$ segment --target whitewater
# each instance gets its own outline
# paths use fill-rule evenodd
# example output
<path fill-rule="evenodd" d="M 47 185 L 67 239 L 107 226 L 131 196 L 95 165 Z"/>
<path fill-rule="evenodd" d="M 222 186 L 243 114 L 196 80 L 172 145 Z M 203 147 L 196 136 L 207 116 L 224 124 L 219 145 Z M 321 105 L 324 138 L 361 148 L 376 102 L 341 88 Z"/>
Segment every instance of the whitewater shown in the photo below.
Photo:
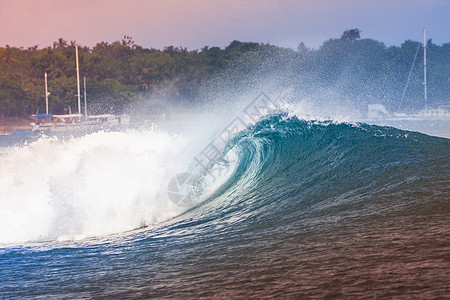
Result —
<path fill-rule="evenodd" d="M 195 160 L 218 137 L 231 120 L 217 124 L 197 120 L 192 126 L 154 126 L 64 135 L 18 133 L 10 137 L 1 137 L 0 164 L 0 297 L 5 298 L 80 298 L 84 297 L 119 298 L 281 298 L 316 297 L 359 298 L 377 297 L 442 298 L 449 295 L 450 262 L 448 255 L 450 248 L 450 140 L 389 127 L 315 118 L 288 111 L 274 111 L 260 116 L 254 123 L 248 123 L 218 147 L 215 158 L 200 166 Z M 191 205 L 179 205 L 170 194 L 172 180 L 179 174 L 192 174 L 187 191 Z"/>

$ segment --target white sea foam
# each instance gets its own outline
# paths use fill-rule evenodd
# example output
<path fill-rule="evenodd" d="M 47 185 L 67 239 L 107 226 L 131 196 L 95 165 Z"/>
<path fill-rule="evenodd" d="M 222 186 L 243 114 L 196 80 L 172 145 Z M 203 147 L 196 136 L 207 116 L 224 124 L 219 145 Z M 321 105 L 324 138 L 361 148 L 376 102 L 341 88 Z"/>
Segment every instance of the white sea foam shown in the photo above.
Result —
<path fill-rule="evenodd" d="M 167 194 L 167 183 L 174 174 L 186 170 L 190 161 L 189 154 L 185 152 L 185 140 L 157 130 L 149 131 L 99 132 L 68 140 L 44 137 L 35 142 L 21 147 L 9 148 L 0 158 L 0 244 L 23 243 L 29 241 L 69 240 L 109 234 L 130 230 L 146 225 L 158 223 L 171 218 L 181 213 L 180 208 L 169 201 Z"/>
<path fill-rule="evenodd" d="M 132 230 L 146 225 L 157 224 L 181 214 L 186 208 L 178 207 L 170 201 L 167 191 L 169 181 L 177 174 L 191 171 L 193 159 L 230 124 L 230 120 L 213 116 L 202 116 L 201 118 L 177 119 L 172 128 L 170 123 L 165 125 L 166 129 L 180 134 L 183 138 L 160 129 L 132 130 L 121 132 L 98 132 L 68 139 L 42 137 L 34 142 L 21 146 L 3 149 L 0 158 L 0 245 L 11 244 L 20 244 L 28 242 L 73 240 L 100 236 Z M 230 163 L 226 168 L 220 167 L 211 170 L 214 180 L 205 180 L 203 193 L 198 201 L 205 200 L 226 182 L 235 170 L 237 161 L 236 152 L 230 151 L 225 159 Z"/>

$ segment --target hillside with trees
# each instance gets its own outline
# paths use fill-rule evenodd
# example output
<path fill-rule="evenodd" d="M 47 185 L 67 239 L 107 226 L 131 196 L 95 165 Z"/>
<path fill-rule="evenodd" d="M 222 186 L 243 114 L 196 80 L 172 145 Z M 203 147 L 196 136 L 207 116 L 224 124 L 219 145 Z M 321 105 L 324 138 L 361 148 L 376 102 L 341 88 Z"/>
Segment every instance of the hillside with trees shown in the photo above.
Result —
<path fill-rule="evenodd" d="M 89 107 L 100 112 L 122 113 L 137 103 L 147 102 L 150 107 L 161 107 L 166 103 L 195 106 L 206 101 L 214 101 L 214 97 L 207 93 L 212 89 L 238 92 L 247 88 L 264 88 L 269 81 L 274 85 L 290 87 L 299 98 L 311 95 L 329 94 L 350 99 L 363 106 L 373 102 L 382 103 L 397 110 L 414 57 L 418 53 L 404 101 L 405 106 L 416 107 L 423 105 L 423 72 L 421 64 L 423 60 L 423 44 L 408 40 L 399 47 L 386 47 L 382 42 L 361 38 L 359 29 L 345 31 L 340 38 L 330 39 L 317 49 L 310 49 L 302 43 L 295 49 L 283 48 L 268 44 L 234 41 L 224 48 L 206 46 L 199 50 L 190 51 L 185 48 L 170 46 L 163 49 L 147 49 L 135 44 L 129 36 L 113 43 L 99 42 L 92 48 L 79 45 L 80 75 L 87 78 L 87 90 Z M 25 116 L 45 111 L 44 82 L 44 72 L 48 73 L 49 104 L 51 113 L 67 113 L 69 107 L 76 109 L 75 41 L 68 42 L 61 38 L 50 47 L 40 49 L 36 46 L 25 49 L 10 46 L 0 47 L 0 116 Z M 450 102 L 450 43 L 435 45 L 429 39 L 427 45 L 428 67 L 428 97 L 431 101 Z"/>

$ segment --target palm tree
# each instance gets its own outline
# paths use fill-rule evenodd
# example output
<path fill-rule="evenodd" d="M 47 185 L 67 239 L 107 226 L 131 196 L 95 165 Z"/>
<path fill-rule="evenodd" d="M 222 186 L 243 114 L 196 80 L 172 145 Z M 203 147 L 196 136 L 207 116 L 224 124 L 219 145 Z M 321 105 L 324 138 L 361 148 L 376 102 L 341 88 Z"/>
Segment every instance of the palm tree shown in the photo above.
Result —
<path fill-rule="evenodd" d="M 55 49 L 59 49 L 61 50 L 66 48 L 67 46 L 67 40 L 66 42 L 63 38 L 59 38 L 58 41 L 53 43 L 53 48 Z"/>

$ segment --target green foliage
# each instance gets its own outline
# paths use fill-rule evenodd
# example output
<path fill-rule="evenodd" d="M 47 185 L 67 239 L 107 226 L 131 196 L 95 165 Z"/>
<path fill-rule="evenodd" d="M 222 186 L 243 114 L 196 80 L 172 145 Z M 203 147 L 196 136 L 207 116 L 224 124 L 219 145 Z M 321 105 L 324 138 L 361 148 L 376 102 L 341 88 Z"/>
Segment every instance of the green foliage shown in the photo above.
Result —
<path fill-rule="evenodd" d="M 17 80 L 4 76 L 0 76 L 0 107 L 1 115 L 12 116 L 24 116 L 27 108 L 26 94 Z"/>
<path fill-rule="evenodd" d="M 96 110 L 102 110 L 100 111 L 96 111 L 96 113 L 114 112 L 123 112 L 127 105 L 133 102 L 137 96 L 139 90 L 137 86 L 130 85 L 126 85 L 120 82 L 115 79 L 103 79 L 105 80 L 91 82 L 87 87 L 89 91 L 89 100 L 96 104 Z M 97 106 L 101 105 L 101 107 Z"/>
<path fill-rule="evenodd" d="M 204 46 L 200 51 L 190 51 L 182 47 L 167 46 L 164 50 L 146 49 L 137 45 L 127 36 L 113 43 L 99 42 L 91 49 L 79 46 L 80 75 L 87 77 L 87 92 L 89 106 L 101 112 L 120 112 L 143 99 L 150 102 L 161 103 L 169 99 L 176 103 L 195 103 L 199 98 L 208 96 L 207 90 L 226 90 L 236 93 L 249 87 L 264 89 L 270 84 L 278 84 L 292 87 L 298 95 L 309 95 L 323 91 L 331 91 L 355 100 L 362 105 L 375 101 L 395 108 L 400 98 L 415 54 L 419 46 L 417 60 L 406 95 L 410 105 L 422 104 L 423 74 L 420 63 L 423 59 L 423 47 L 419 42 L 406 41 L 399 47 L 386 47 L 383 43 L 370 39 L 361 39 L 359 29 L 352 29 L 344 32 L 341 38 L 328 40 L 318 49 L 311 49 L 301 43 L 296 50 L 283 48 L 267 44 L 234 41 L 224 48 Z M 0 47 L 0 115 L 25 115 L 43 111 L 45 107 L 44 94 L 44 72 L 48 72 L 49 98 L 50 113 L 64 113 L 70 106 L 73 112 L 77 107 L 75 60 L 75 41 L 68 42 L 61 38 L 50 47 L 39 49 L 35 46 L 27 49 L 20 49 L 8 46 Z M 450 44 L 436 45 L 428 40 L 428 66 L 429 98 L 448 101 L 450 97 L 450 63 Z"/>
<path fill-rule="evenodd" d="M 341 37 L 341 40 L 345 42 L 350 42 L 360 38 L 360 32 L 362 32 L 358 29 L 353 29 L 345 31 Z"/>

